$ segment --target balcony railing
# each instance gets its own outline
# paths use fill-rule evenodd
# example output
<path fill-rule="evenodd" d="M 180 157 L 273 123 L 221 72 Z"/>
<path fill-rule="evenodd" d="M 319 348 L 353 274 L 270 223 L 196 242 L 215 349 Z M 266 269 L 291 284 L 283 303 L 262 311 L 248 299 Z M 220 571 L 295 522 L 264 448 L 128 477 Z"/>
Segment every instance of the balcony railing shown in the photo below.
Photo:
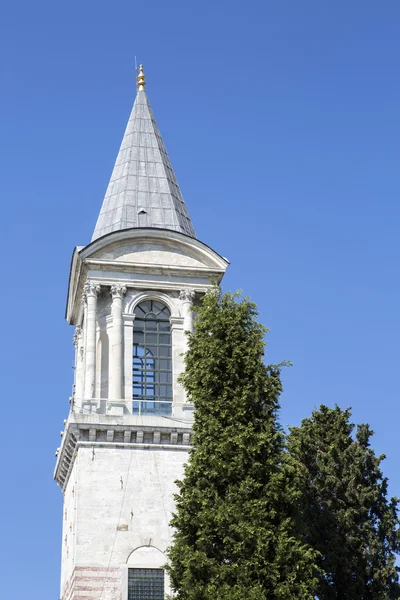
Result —
<path fill-rule="evenodd" d="M 83 414 L 97 413 L 98 414 L 115 414 L 115 410 L 118 408 L 122 409 L 122 413 L 143 416 L 170 416 L 172 413 L 172 400 L 167 400 L 143 399 L 135 398 L 130 401 L 123 399 L 91 398 L 77 398 L 71 397 L 72 412 Z"/>
<path fill-rule="evenodd" d="M 167 416 L 172 415 L 172 401 L 166 400 L 133 399 L 132 406 L 132 414 L 141 416 L 142 415 Z"/>

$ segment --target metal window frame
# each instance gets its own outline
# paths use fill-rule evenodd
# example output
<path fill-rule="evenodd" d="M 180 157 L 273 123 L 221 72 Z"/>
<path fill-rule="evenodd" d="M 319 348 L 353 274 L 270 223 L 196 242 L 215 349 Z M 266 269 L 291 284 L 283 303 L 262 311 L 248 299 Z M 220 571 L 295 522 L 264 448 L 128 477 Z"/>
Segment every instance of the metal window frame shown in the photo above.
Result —
<path fill-rule="evenodd" d="M 151 567 L 128 567 L 127 572 L 127 592 L 126 596 L 127 600 L 164 600 L 165 594 L 165 570 L 161 568 Z M 143 578 L 141 578 L 145 581 L 151 581 L 151 575 L 157 573 L 157 577 L 155 581 L 158 579 L 157 583 L 161 588 L 158 590 L 154 590 L 156 593 L 161 592 L 156 595 L 150 595 L 152 596 L 144 595 L 147 590 L 139 590 L 139 595 L 136 597 L 130 595 L 130 573 L 135 571 L 138 572 L 142 572 Z"/>
<path fill-rule="evenodd" d="M 172 357 L 172 333 L 170 323 L 170 311 L 164 303 L 158 300 L 147 299 L 139 303 L 134 310 L 135 318 L 133 324 L 132 375 L 132 413 L 140 415 L 172 415 L 173 382 Z M 162 336 L 169 336 L 169 343 L 164 343 Z M 166 361 L 166 367 L 161 368 L 160 361 Z M 163 377 L 167 381 L 161 381 L 161 374 Z"/>

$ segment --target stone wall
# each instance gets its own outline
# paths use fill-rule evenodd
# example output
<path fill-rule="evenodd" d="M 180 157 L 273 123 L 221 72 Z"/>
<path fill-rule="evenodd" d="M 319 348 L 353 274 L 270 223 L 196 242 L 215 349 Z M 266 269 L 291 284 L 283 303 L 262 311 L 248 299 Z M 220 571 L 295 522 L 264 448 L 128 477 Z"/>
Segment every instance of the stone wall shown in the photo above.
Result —
<path fill-rule="evenodd" d="M 187 459 L 187 452 L 182 449 L 176 450 L 134 448 L 107 448 L 95 445 L 91 447 L 80 447 L 65 491 L 63 541 L 62 600 L 74 600 L 85 598 L 95 598 L 103 600 L 120 599 L 124 589 L 124 581 L 127 565 L 161 567 L 165 562 L 164 552 L 172 540 L 172 532 L 169 523 L 174 507 L 175 480 L 183 475 L 183 466 Z M 145 551 L 138 553 L 139 548 L 149 549 L 153 547 L 154 552 Z M 101 597 L 98 590 L 103 590 Z"/>

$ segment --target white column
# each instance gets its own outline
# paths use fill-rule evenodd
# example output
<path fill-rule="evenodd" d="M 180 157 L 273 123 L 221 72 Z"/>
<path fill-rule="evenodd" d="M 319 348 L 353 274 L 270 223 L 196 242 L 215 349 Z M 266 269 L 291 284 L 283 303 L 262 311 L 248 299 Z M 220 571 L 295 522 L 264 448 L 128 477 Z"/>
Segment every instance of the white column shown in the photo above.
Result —
<path fill-rule="evenodd" d="M 109 399 L 113 400 L 121 400 L 123 395 L 122 374 L 123 376 L 123 322 L 122 318 L 123 306 L 123 298 L 127 290 L 126 287 L 119 284 L 111 285 L 112 305 L 111 311 L 112 315 L 112 326 L 110 340 L 110 368 L 109 372 L 110 376 Z"/>
<path fill-rule="evenodd" d="M 96 355 L 96 319 L 97 297 L 100 290 L 100 285 L 89 282 L 86 282 L 84 288 L 84 292 L 87 304 L 86 313 L 86 338 L 85 361 L 85 378 L 84 395 L 85 399 L 90 399 L 94 397 L 95 383 Z"/>
<path fill-rule="evenodd" d="M 194 319 L 194 315 L 191 309 L 193 305 L 193 301 L 195 296 L 195 292 L 190 289 L 185 289 L 180 292 L 180 298 L 182 302 L 182 315 L 184 319 L 183 327 L 185 332 L 193 332 Z M 187 349 L 187 335 L 185 335 L 185 352 Z"/>
<path fill-rule="evenodd" d="M 74 399 L 78 399 L 81 400 L 83 395 L 83 334 L 82 327 L 78 325 L 76 328 L 73 339 L 73 341 L 75 348 L 75 376 L 74 395 Z"/>
<path fill-rule="evenodd" d="M 123 397 L 127 402 L 127 406 L 130 411 L 132 410 L 132 385 L 133 381 L 132 362 L 133 336 L 133 327 L 135 315 L 134 314 L 124 315 L 123 324 L 123 379 L 124 383 L 123 392 Z"/>

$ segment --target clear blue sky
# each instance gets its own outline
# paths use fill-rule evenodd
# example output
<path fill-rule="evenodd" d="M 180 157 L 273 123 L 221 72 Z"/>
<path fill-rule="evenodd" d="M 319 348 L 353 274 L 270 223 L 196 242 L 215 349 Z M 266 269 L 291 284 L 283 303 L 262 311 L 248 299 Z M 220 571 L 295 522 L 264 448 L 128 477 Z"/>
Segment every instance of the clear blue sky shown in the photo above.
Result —
<path fill-rule="evenodd" d="M 269 328 L 268 361 L 291 360 L 295 365 L 284 372 L 285 391 L 282 400 L 282 424 L 297 424 L 318 404 L 352 406 L 355 422 L 369 422 L 376 433 L 374 446 L 388 455 L 384 468 L 393 492 L 400 495 L 400 475 L 398 470 L 400 297 L 399 275 L 400 113 L 400 5 L 397 1 L 247 0 L 116 2 L 30 2 L 24 0 L 0 7 L 1 97 L 1 147 L 2 335 L 1 520 L 1 597 L 56 600 L 59 596 L 62 496 L 52 478 L 55 450 L 59 443 L 72 383 L 72 329 L 63 321 L 70 258 L 74 246 L 89 242 L 135 94 L 134 56 L 144 63 L 148 82 L 147 90 L 198 235 L 232 262 L 224 284 L 227 289 L 241 288 L 259 304 L 262 320 Z"/>

